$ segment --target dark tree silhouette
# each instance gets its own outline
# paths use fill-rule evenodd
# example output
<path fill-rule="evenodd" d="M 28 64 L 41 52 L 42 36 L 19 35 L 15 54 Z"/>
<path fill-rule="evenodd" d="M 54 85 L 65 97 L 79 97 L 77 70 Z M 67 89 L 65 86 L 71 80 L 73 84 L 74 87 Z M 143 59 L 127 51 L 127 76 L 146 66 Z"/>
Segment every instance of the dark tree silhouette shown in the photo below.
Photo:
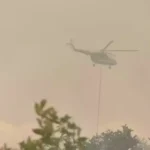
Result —
<path fill-rule="evenodd" d="M 85 144 L 87 139 L 86 137 L 82 137 L 80 136 L 81 130 L 81 128 L 71 121 L 71 117 L 68 115 L 64 115 L 66 116 L 59 117 L 57 111 L 52 107 L 50 107 L 46 108 L 47 101 L 45 100 L 43 100 L 39 103 L 35 103 L 35 111 L 37 115 L 37 117 L 36 119 L 38 123 L 39 127 L 32 130 L 35 134 L 39 135 L 39 138 L 37 139 L 31 139 L 29 136 L 26 141 L 19 142 L 20 150 L 47 150 L 45 149 L 52 150 L 82 150 L 85 148 Z M 2 150 L 12 150 L 11 148 L 7 148 L 9 147 L 5 144 L 2 148 Z"/>
<path fill-rule="evenodd" d="M 137 145 L 140 141 L 138 137 L 136 135 L 132 135 L 132 131 L 134 130 L 130 129 L 127 125 L 123 125 L 125 126 L 122 126 L 122 130 L 115 130 L 117 131 L 108 130 L 105 132 L 104 132 L 97 136 L 95 136 L 89 141 L 91 142 L 88 142 L 86 149 L 89 150 L 95 149 L 96 150 L 100 149 L 103 150 L 125 150 L 132 149 L 137 146 Z"/>
<path fill-rule="evenodd" d="M 81 128 L 74 123 L 69 115 L 65 115 L 61 117 L 58 114 L 56 110 L 52 107 L 45 107 L 47 106 L 47 102 L 46 100 L 42 100 L 41 102 L 35 104 L 34 106 L 37 117 L 36 119 L 39 127 L 32 130 L 35 134 L 39 136 L 37 139 L 31 139 L 29 136 L 26 140 L 19 143 L 19 149 L 22 150 L 130 150 L 128 149 L 135 150 L 150 150 L 150 146 L 144 141 L 140 140 L 137 136 L 132 134 L 133 130 L 128 127 L 127 125 L 123 125 L 121 130 L 111 131 L 113 130 L 108 130 L 104 132 L 97 136 L 93 136 L 89 141 L 86 137 L 81 137 Z M 9 148 L 5 143 L 4 145 L 0 150 L 14 150 L 16 149 Z"/>

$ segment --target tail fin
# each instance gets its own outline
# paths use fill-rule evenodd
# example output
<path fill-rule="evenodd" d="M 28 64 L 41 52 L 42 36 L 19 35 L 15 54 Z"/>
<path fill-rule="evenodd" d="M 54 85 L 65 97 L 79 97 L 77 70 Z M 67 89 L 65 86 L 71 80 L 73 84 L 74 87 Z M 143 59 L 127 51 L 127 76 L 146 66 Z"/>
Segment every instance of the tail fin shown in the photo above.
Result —
<path fill-rule="evenodd" d="M 82 53 L 86 55 L 90 55 L 92 53 L 86 50 L 76 48 L 73 43 L 72 38 L 69 43 L 66 44 L 69 45 L 74 51 Z"/>
<path fill-rule="evenodd" d="M 76 51 L 76 49 L 73 43 L 73 41 L 74 40 L 70 39 L 70 42 L 66 43 L 68 45 L 74 50 Z"/>

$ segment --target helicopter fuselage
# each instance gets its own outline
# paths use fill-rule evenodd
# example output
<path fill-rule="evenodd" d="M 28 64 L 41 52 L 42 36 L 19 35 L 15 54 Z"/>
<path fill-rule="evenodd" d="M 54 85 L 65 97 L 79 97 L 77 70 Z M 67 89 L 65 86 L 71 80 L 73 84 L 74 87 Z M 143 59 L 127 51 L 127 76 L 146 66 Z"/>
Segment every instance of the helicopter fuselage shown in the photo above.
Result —
<path fill-rule="evenodd" d="M 96 53 L 91 53 L 90 56 L 91 59 L 94 64 L 100 64 L 112 66 L 112 65 L 116 65 L 117 64 L 116 60 L 108 56 L 108 55 L 104 53 L 94 52 Z"/>
<path fill-rule="evenodd" d="M 98 52 L 90 52 L 89 50 L 79 49 L 78 49 L 73 45 L 72 41 L 72 39 L 70 43 L 66 43 L 71 46 L 71 47 L 74 51 L 82 53 L 86 55 L 90 56 L 91 59 L 93 63 L 93 65 L 94 67 L 96 63 L 97 64 L 108 65 L 110 69 L 112 65 L 116 65 L 117 63 L 115 59 L 114 60 L 111 56 L 107 55 L 109 54 L 113 55 L 110 53 L 106 53 L 109 51 L 118 51 L 116 52 L 121 51 L 119 52 L 123 51 L 121 52 L 127 51 L 131 51 L 129 52 L 134 51 L 139 51 L 137 50 L 106 50 L 110 44 L 112 44 L 113 41 L 111 41 L 102 49 Z"/>

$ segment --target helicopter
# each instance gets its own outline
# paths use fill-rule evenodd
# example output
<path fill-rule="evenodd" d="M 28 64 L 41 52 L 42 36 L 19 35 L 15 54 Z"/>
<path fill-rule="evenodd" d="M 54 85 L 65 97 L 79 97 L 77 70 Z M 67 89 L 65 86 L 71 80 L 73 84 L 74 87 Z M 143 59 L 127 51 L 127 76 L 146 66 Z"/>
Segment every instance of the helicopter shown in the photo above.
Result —
<path fill-rule="evenodd" d="M 90 56 L 92 63 L 93 61 L 93 66 L 97 65 L 95 64 L 108 65 L 110 70 L 112 65 L 113 66 L 117 64 L 117 61 L 112 57 L 116 55 L 113 55 L 115 54 L 109 53 L 109 51 L 114 52 L 114 51 L 119 52 L 128 52 L 126 51 L 130 52 L 139 51 L 137 50 L 107 50 L 107 48 L 115 41 L 111 40 L 103 49 L 99 49 L 101 50 L 97 52 L 91 52 L 87 50 L 81 49 L 76 48 L 74 45 L 72 40 L 71 39 L 69 43 L 66 44 L 69 45 L 75 52 L 79 52 L 86 55 Z"/>

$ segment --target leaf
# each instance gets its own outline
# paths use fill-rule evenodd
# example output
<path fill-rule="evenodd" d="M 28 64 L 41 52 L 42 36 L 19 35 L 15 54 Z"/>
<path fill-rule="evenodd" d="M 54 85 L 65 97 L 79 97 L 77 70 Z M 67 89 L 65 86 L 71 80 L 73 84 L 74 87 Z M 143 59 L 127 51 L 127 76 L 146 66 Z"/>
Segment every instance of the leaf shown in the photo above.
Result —
<path fill-rule="evenodd" d="M 42 127 L 42 120 L 38 118 L 36 118 L 37 121 L 40 127 Z"/>
<path fill-rule="evenodd" d="M 46 120 L 44 121 L 45 125 L 44 130 L 47 134 L 52 135 L 53 131 L 53 124 L 50 120 Z"/>
<path fill-rule="evenodd" d="M 38 103 L 35 103 L 34 107 L 35 109 L 35 111 L 37 115 L 41 115 L 41 109 Z"/>
<path fill-rule="evenodd" d="M 43 111 L 41 115 L 43 116 L 41 117 L 46 117 L 47 115 L 51 116 L 51 113 L 53 108 L 49 107 L 51 108 L 47 108 L 47 109 Z"/>
<path fill-rule="evenodd" d="M 60 120 L 62 123 L 66 123 L 72 118 L 68 115 L 65 115 L 65 116 L 60 118 Z"/>
<path fill-rule="evenodd" d="M 80 142 L 84 142 L 88 139 L 85 137 L 79 137 L 78 140 Z"/>
<path fill-rule="evenodd" d="M 45 106 L 47 102 L 47 100 L 43 99 L 42 101 L 41 99 L 40 106 L 42 110 Z"/>
<path fill-rule="evenodd" d="M 49 150 L 58 150 L 58 148 L 56 147 L 53 147 L 49 148 Z"/>
<path fill-rule="evenodd" d="M 44 133 L 43 129 L 32 129 L 32 131 L 36 134 L 40 135 L 44 135 L 45 131 Z"/>
<path fill-rule="evenodd" d="M 74 145 L 69 141 L 68 141 L 63 145 L 65 146 L 65 150 L 76 150 L 76 146 Z"/>
<path fill-rule="evenodd" d="M 38 145 L 37 144 L 36 140 L 31 140 L 31 139 L 29 136 L 26 141 L 25 143 L 24 141 L 20 143 L 20 146 L 21 150 L 32 150 L 30 149 L 34 150 L 37 150 Z"/>
<path fill-rule="evenodd" d="M 63 134 L 68 134 L 68 130 L 67 129 L 63 127 L 63 129 L 62 127 L 60 132 Z"/>
<path fill-rule="evenodd" d="M 68 126 L 69 129 L 75 129 L 73 130 L 77 129 L 77 127 L 75 123 L 70 123 L 69 121 Z"/>
<path fill-rule="evenodd" d="M 77 129 L 77 136 L 80 136 L 81 132 L 81 128 L 79 126 Z"/>
<path fill-rule="evenodd" d="M 51 143 L 50 142 L 50 138 L 49 135 L 45 134 L 47 135 L 45 135 L 41 138 L 42 142 L 42 143 L 47 144 Z"/>
<path fill-rule="evenodd" d="M 68 136 L 76 137 L 74 136 L 76 135 L 75 132 L 68 132 Z"/>
<path fill-rule="evenodd" d="M 58 147 L 59 145 L 60 138 L 55 137 L 51 137 L 49 143 L 51 145 Z"/>

